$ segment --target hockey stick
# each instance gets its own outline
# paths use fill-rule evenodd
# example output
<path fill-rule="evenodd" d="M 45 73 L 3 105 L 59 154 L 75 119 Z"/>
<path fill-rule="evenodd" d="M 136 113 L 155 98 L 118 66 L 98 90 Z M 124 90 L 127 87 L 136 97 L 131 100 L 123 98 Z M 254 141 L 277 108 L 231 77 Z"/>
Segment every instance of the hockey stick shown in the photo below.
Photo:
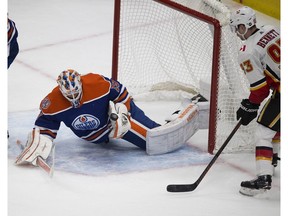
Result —
<path fill-rule="evenodd" d="M 234 128 L 228 137 L 220 148 L 210 162 L 197 180 L 192 184 L 172 184 L 167 186 L 167 191 L 170 192 L 187 192 L 194 191 L 200 183 L 209 170 L 222 152 L 227 145 L 228 143 L 239 128 L 241 125 L 241 119 Z"/>

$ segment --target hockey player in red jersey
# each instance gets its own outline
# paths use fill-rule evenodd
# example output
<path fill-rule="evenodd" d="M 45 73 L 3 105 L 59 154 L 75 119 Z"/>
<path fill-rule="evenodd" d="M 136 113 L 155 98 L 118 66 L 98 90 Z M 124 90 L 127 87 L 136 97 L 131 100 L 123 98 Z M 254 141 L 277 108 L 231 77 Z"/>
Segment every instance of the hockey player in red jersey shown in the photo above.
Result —
<path fill-rule="evenodd" d="M 146 135 L 147 129 L 158 127 L 160 125 L 148 118 L 140 108 L 136 106 L 126 88 L 121 83 L 98 74 L 91 74 L 81 75 L 74 70 L 69 69 L 60 73 L 57 80 L 58 86 L 53 89 L 42 101 L 40 105 L 40 113 L 35 122 L 35 127 L 29 135 L 26 146 L 22 153 L 16 158 L 16 164 L 20 164 L 23 162 L 29 162 L 37 166 L 37 157 L 41 156 L 44 160 L 49 156 L 52 146 L 53 141 L 56 137 L 61 123 L 62 122 L 74 132 L 78 137 L 93 143 L 101 143 L 108 142 L 110 138 L 121 138 L 135 145 L 144 150 L 146 149 Z"/>
<path fill-rule="evenodd" d="M 272 177 L 273 173 L 273 165 L 275 165 L 275 157 L 272 166 L 273 154 L 273 146 L 271 140 L 279 140 L 280 130 L 280 30 L 274 27 L 266 25 L 261 27 L 256 27 L 256 18 L 255 11 L 250 8 L 245 6 L 237 10 L 231 14 L 230 25 L 232 29 L 243 42 L 243 44 L 239 52 L 238 60 L 240 65 L 247 77 L 250 83 L 250 93 L 249 98 L 242 100 L 241 105 L 237 112 L 237 119 L 241 119 L 243 125 L 247 125 L 258 116 L 257 121 L 257 129 L 255 134 L 256 138 L 256 162 L 257 178 L 253 180 L 241 182 L 241 186 L 240 193 L 251 196 L 255 195 L 271 188 Z M 263 102 L 264 105 L 262 110 L 258 113 L 259 106 Z M 278 152 L 274 150 L 275 156 Z M 264 102 L 265 98 L 268 100 Z M 270 89 L 272 92 L 270 95 Z"/>

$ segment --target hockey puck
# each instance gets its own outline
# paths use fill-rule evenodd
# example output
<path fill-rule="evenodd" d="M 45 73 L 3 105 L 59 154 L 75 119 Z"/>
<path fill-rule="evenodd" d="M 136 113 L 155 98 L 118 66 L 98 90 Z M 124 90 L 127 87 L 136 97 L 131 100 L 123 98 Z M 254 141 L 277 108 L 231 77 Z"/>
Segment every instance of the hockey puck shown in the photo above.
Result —
<path fill-rule="evenodd" d="M 118 117 L 118 115 L 114 113 L 111 113 L 110 115 L 110 119 L 114 121 L 117 121 Z"/>

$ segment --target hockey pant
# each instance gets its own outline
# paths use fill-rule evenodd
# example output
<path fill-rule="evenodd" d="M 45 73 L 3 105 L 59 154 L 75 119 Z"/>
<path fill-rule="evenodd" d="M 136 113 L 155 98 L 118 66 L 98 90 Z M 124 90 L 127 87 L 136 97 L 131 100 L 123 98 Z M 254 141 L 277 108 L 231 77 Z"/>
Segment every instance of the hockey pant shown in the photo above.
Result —
<path fill-rule="evenodd" d="M 258 123 L 255 135 L 256 137 L 256 149 L 255 153 L 256 161 L 256 168 L 258 176 L 263 175 L 273 175 L 273 168 L 272 164 L 273 154 L 273 147 L 272 143 L 276 140 L 280 133 L 280 93 L 275 91 L 274 91 L 270 99 L 266 103 L 260 113 L 257 120 Z M 279 136 L 278 139 L 279 141 Z"/>
<path fill-rule="evenodd" d="M 131 115 L 130 118 L 131 128 L 123 137 L 123 139 L 135 145 L 144 150 L 146 150 L 146 137 L 147 129 L 151 129 L 159 126 L 161 125 L 155 122 L 145 115 L 145 113 L 138 107 L 137 107 L 135 103 L 131 100 L 130 105 L 130 111 Z"/>

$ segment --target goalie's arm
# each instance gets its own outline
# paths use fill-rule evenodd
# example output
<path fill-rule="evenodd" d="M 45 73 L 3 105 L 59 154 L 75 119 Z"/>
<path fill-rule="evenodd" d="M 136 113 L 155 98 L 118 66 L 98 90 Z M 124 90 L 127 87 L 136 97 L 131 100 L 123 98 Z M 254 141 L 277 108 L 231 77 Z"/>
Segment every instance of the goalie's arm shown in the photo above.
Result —
<path fill-rule="evenodd" d="M 38 127 L 40 130 L 40 134 L 46 136 L 52 140 L 53 141 L 56 137 L 61 124 L 61 122 L 57 120 L 55 116 L 51 115 L 46 115 L 41 109 L 41 111 L 37 118 L 35 122 L 35 127 Z"/>

